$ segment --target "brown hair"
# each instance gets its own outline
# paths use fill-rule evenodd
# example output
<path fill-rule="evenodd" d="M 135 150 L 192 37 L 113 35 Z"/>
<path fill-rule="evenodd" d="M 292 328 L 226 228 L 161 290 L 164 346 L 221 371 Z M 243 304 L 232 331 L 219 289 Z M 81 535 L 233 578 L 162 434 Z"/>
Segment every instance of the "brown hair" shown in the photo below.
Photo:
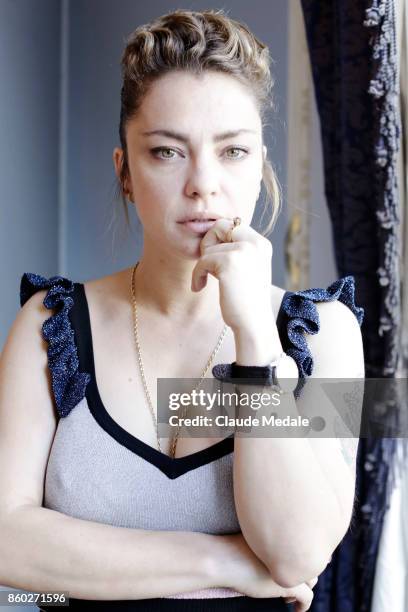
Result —
<path fill-rule="evenodd" d="M 151 83 L 157 78 L 173 70 L 185 70 L 197 75 L 205 71 L 217 71 L 232 75 L 247 87 L 254 97 L 263 125 L 267 109 L 273 107 L 270 93 L 273 85 L 269 64 L 270 60 L 268 47 L 254 36 L 247 26 L 230 18 L 221 10 L 210 10 L 201 12 L 184 10 L 177 10 L 136 28 L 129 36 L 121 60 L 123 83 L 121 91 L 121 104 L 119 133 L 121 145 L 124 153 L 118 188 L 118 194 L 122 200 L 128 225 L 129 219 L 126 197 L 123 189 L 125 181 L 129 174 L 126 138 L 125 130 L 127 122 L 135 115 Z M 267 196 L 263 213 L 271 206 L 270 220 L 263 232 L 266 236 L 273 228 L 280 208 L 281 196 L 280 187 L 272 165 L 266 158 L 263 165 L 263 182 Z"/>

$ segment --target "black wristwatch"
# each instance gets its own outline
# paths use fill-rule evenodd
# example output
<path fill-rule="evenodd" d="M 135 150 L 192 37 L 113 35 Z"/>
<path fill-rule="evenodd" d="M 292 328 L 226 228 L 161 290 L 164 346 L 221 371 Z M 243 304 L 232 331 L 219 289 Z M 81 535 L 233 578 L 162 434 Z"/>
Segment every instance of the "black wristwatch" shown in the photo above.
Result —
<path fill-rule="evenodd" d="M 269 364 L 265 366 L 248 366 L 238 365 L 235 361 L 230 364 L 217 364 L 212 369 L 213 376 L 217 379 L 223 382 L 227 382 L 236 383 L 238 378 L 241 384 L 270 386 L 277 387 L 279 392 L 283 392 L 278 380 L 277 373 L 277 367 L 282 357 L 286 356 L 285 352 L 281 354 L 273 364 Z"/>

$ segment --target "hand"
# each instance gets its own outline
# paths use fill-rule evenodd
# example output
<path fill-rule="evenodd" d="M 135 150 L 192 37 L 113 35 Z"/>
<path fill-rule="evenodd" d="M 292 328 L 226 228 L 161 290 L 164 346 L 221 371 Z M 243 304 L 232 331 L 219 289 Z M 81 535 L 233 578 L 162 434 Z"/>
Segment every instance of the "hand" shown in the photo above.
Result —
<path fill-rule="evenodd" d="M 316 577 L 311 580 L 307 581 L 301 585 L 286 590 L 290 591 L 284 599 L 285 603 L 290 603 L 295 602 L 295 612 L 306 612 L 310 607 L 314 595 L 312 590 L 319 578 Z M 307 585 L 308 589 L 305 591 L 303 586 Z M 310 590 L 311 592 L 311 599 L 310 596 Z"/>
<path fill-rule="evenodd" d="M 200 245 L 201 257 L 197 262 L 192 275 L 192 291 L 199 291 L 205 287 L 208 273 L 218 279 L 220 291 L 220 305 L 224 322 L 231 328 L 234 333 L 242 329 L 259 329 L 263 322 L 268 323 L 274 320 L 271 303 L 271 268 L 272 246 L 269 240 L 265 238 L 248 225 L 239 225 L 233 230 L 232 235 L 233 242 L 225 242 L 228 238 L 228 232 L 232 226 L 232 220 L 224 218 L 218 219 L 202 239 Z"/>
<path fill-rule="evenodd" d="M 317 583 L 317 577 L 291 588 L 285 588 L 276 583 L 272 578 L 267 568 L 248 545 L 242 533 L 222 537 L 226 543 L 223 552 L 227 555 L 221 559 L 223 570 L 228 569 L 228 586 L 250 597 L 259 598 L 283 597 L 287 603 L 296 600 L 295 612 L 306 612 L 310 607 L 313 597 L 312 587 Z"/>

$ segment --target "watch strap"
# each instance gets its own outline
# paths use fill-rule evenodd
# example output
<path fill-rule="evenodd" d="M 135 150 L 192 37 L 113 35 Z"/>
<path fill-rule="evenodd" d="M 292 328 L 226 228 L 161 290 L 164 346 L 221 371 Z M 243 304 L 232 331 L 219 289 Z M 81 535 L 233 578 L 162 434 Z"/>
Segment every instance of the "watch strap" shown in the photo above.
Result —
<path fill-rule="evenodd" d="M 243 383 L 257 385 L 261 384 L 265 386 L 274 386 L 278 385 L 276 372 L 277 368 L 276 365 L 256 366 L 248 366 L 238 365 L 235 361 L 230 364 L 217 364 L 212 369 L 213 376 L 217 379 L 224 382 L 236 382 L 238 378 Z"/>

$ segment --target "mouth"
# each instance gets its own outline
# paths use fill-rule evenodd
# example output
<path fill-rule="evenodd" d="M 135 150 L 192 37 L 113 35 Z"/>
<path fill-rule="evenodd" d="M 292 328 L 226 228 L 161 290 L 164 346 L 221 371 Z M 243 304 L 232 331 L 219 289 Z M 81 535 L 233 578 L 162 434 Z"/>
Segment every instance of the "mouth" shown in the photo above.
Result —
<path fill-rule="evenodd" d="M 181 225 L 191 232 L 198 234 L 206 233 L 214 224 L 216 221 L 216 219 L 198 219 L 196 220 L 187 220 L 183 222 L 180 222 L 180 226 Z"/>

